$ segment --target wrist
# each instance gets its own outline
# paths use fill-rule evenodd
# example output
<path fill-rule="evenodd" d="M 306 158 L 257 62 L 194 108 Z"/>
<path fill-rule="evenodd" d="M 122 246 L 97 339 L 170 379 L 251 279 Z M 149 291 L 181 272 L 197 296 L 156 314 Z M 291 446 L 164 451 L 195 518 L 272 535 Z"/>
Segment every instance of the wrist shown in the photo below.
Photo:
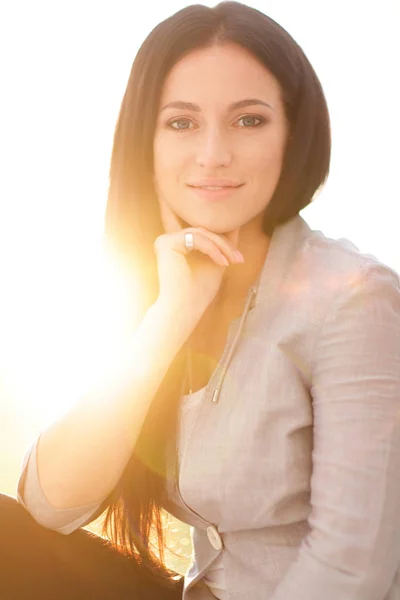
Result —
<path fill-rule="evenodd" d="M 155 315 L 163 321 L 166 322 L 172 322 L 177 326 L 182 326 L 190 329 L 190 330 L 196 326 L 202 314 L 197 308 L 192 305 L 179 304 L 175 299 L 173 302 L 164 298 L 159 297 L 149 310 L 151 314 Z"/>

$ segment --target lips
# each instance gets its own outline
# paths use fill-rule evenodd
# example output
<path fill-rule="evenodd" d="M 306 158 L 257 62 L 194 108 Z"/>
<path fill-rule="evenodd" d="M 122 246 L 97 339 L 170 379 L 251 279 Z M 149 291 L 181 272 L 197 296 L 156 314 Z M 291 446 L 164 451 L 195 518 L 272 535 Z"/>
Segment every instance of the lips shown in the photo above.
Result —
<path fill-rule="evenodd" d="M 232 188 L 235 187 L 240 187 L 238 186 L 193 186 L 191 187 L 196 187 L 196 189 L 202 189 L 211 191 L 215 191 Z"/>
<path fill-rule="evenodd" d="M 188 185 L 191 187 L 207 189 L 221 189 L 239 187 L 244 184 L 233 180 L 225 179 L 219 179 L 203 178 L 205 179 L 200 179 L 189 182 Z"/>
<path fill-rule="evenodd" d="M 204 201 L 210 202 L 214 202 L 227 201 L 234 197 L 236 190 L 243 186 L 239 185 L 239 186 L 220 186 L 216 187 L 204 186 L 191 186 L 191 193 L 196 195 Z"/>

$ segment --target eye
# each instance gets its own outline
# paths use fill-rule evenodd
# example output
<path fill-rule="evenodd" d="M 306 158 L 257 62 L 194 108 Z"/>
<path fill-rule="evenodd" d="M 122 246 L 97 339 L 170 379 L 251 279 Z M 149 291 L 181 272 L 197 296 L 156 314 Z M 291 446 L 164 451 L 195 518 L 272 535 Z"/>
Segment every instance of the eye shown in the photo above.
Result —
<path fill-rule="evenodd" d="M 266 120 L 261 117 L 253 115 L 245 115 L 238 120 L 238 122 L 242 121 L 244 122 L 244 126 L 245 128 L 252 127 L 257 127 L 263 124 Z M 254 121 L 258 121 L 258 123 L 254 124 Z"/>
<path fill-rule="evenodd" d="M 168 122 L 167 126 L 172 128 L 173 129 L 178 130 L 182 130 L 189 129 L 189 125 L 191 124 L 191 120 L 184 118 L 179 118 Z M 175 124 L 179 124 L 176 127 Z M 179 125 L 183 125 L 184 126 L 179 126 Z"/>

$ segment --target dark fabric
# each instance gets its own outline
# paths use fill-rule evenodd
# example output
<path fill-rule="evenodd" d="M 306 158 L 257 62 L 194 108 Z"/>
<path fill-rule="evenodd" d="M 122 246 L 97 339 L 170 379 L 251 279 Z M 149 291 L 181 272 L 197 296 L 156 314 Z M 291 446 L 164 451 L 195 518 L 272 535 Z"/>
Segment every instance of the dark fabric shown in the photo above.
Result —
<path fill-rule="evenodd" d="M 135 561 L 119 552 L 105 540 L 83 529 L 79 529 L 66 536 L 40 526 L 14 498 L 0 494 L 0 600 L 164 600 L 181 600 L 183 584 L 182 578 L 177 582 L 175 591 L 165 588 L 161 581 L 154 581 L 145 569 L 138 566 Z"/>

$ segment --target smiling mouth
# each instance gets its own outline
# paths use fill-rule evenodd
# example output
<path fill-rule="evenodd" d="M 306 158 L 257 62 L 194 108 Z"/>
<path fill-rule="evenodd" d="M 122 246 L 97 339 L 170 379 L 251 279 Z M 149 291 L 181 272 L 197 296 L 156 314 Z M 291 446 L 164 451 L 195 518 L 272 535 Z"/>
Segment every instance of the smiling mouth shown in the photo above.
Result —
<path fill-rule="evenodd" d="M 238 190 L 242 185 L 237 186 L 188 186 L 193 192 L 197 196 L 207 202 L 214 202 L 227 201 L 234 197 L 234 192 Z"/>
<path fill-rule="evenodd" d="M 203 189 L 212 191 L 215 190 L 232 189 L 240 187 L 241 186 L 193 186 L 191 186 L 196 188 L 194 189 Z"/>
<path fill-rule="evenodd" d="M 190 185 L 188 186 L 194 189 L 202 189 L 210 191 L 216 191 L 230 189 L 236 189 L 240 187 L 245 184 L 239 184 L 241 185 L 229 186 L 230 185 L 224 186 L 196 186 Z"/>

